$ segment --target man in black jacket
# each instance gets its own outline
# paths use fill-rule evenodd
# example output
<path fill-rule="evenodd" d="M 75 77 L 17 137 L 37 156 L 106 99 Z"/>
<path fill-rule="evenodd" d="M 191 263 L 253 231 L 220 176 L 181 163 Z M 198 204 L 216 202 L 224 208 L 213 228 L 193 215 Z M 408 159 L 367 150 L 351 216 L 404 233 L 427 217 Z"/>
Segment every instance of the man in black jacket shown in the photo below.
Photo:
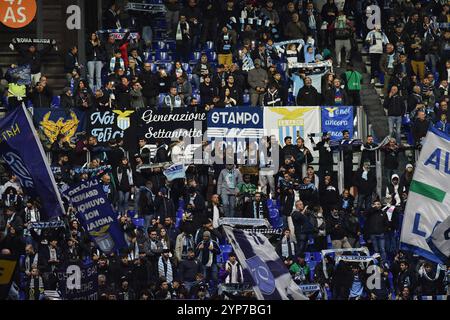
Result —
<path fill-rule="evenodd" d="M 159 86 L 157 80 L 157 76 L 151 70 L 151 63 L 147 62 L 144 65 L 144 69 L 139 76 L 139 82 L 143 88 L 142 92 L 144 97 L 146 106 L 156 107 L 157 103 L 157 99 L 159 92 Z"/>
<path fill-rule="evenodd" d="M 377 182 L 376 177 L 375 171 L 370 168 L 370 162 L 366 160 L 361 168 L 356 171 L 354 181 L 354 186 L 357 187 L 358 193 L 358 199 L 357 203 L 356 210 L 359 214 L 364 204 L 365 211 L 369 209 L 372 203 L 372 195 L 375 190 Z"/>
<path fill-rule="evenodd" d="M 295 209 L 291 214 L 293 222 L 295 229 L 295 234 L 297 242 L 297 246 L 296 251 L 297 254 L 305 252 L 307 247 L 309 234 L 311 236 L 313 232 L 313 226 L 308 218 L 307 209 L 308 211 L 308 206 L 304 206 L 303 201 L 299 200 L 295 202 Z"/>
<path fill-rule="evenodd" d="M 424 138 L 425 137 L 428 131 L 430 124 L 430 123 L 426 118 L 425 112 L 421 110 L 417 112 L 417 118 L 414 122 L 412 130 L 414 141 L 416 146 L 420 144 L 423 137 Z"/>
<path fill-rule="evenodd" d="M 262 194 L 258 191 L 255 195 L 254 199 L 250 202 L 244 204 L 243 211 L 243 217 L 247 218 L 268 219 L 269 217 L 267 203 L 262 197 Z"/>
<path fill-rule="evenodd" d="M 340 79 L 336 78 L 333 83 L 334 83 L 334 87 L 328 90 L 324 93 L 324 104 L 328 106 L 344 106 L 348 105 L 349 100 L 347 94 L 345 90 L 341 88 L 341 83 Z"/>
<path fill-rule="evenodd" d="M 321 96 L 318 92 L 316 88 L 312 85 L 312 81 L 310 77 L 306 77 L 304 83 L 305 81 L 305 85 L 299 90 L 296 101 L 298 106 L 319 106 L 321 102 Z"/>
<path fill-rule="evenodd" d="M 325 172 L 333 173 L 333 162 L 334 164 L 333 155 L 330 145 L 330 136 L 329 132 L 327 134 L 323 136 L 321 141 L 316 144 L 311 136 L 310 139 L 315 151 L 319 151 L 319 175 L 322 180 Z"/>
<path fill-rule="evenodd" d="M 50 108 L 53 97 L 52 94 L 43 83 L 39 82 L 35 88 L 32 91 L 29 96 L 34 108 Z"/>
<path fill-rule="evenodd" d="M 380 253 L 382 260 L 385 261 L 386 259 L 386 254 L 385 233 L 389 225 L 389 221 L 386 213 L 382 209 L 381 201 L 377 200 L 373 202 L 373 207 L 368 210 L 365 225 L 365 233 L 370 239 L 372 243 L 374 252 L 376 253 Z"/>
<path fill-rule="evenodd" d="M 402 118 L 406 112 L 406 107 L 405 98 L 398 94 L 398 86 L 392 86 L 388 96 L 385 100 L 383 106 L 384 109 L 387 110 L 388 115 L 389 131 L 390 136 L 394 136 L 393 135 L 395 125 L 396 139 L 397 141 L 401 141 L 401 134 Z"/>
<path fill-rule="evenodd" d="M 329 214 L 326 220 L 326 226 L 327 234 L 329 234 L 331 239 L 333 249 L 352 248 L 348 240 L 347 233 L 345 226 L 344 220 L 343 213 L 339 211 L 337 207 L 333 207 L 331 210 L 331 214 Z"/>

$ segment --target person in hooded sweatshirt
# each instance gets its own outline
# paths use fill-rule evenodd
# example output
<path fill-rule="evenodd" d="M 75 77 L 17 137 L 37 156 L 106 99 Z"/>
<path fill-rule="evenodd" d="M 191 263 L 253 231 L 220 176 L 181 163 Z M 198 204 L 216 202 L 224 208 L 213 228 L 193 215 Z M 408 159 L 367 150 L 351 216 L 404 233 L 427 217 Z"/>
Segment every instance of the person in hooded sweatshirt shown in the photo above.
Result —
<path fill-rule="evenodd" d="M 401 199 L 401 194 L 402 192 L 400 188 L 400 179 L 398 175 L 397 174 L 393 174 L 391 177 L 391 183 L 387 186 L 386 190 L 386 194 L 391 196 L 391 197 L 395 199 L 396 203 L 400 203 Z"/>
<path fill-rule="evenodd" d="M 316 106 L 320 105 L 322 98 L 315 87 L 312 84 L 312 80 L 310 77 L 306 77 L 304 81 L 305 85 L 299 90 L 296 100 L 297 101 L 297 105 L 306 106 Z"/>
<path fill-rule="evenodd" d="M 411 164 L 407 164 L 404 172 L 401 176 L 400 178 L 399 189 L 400 194 L 405 193 L 409 193 L 410 184 L 411 184 L 414 173 L 414 166 Z"/>

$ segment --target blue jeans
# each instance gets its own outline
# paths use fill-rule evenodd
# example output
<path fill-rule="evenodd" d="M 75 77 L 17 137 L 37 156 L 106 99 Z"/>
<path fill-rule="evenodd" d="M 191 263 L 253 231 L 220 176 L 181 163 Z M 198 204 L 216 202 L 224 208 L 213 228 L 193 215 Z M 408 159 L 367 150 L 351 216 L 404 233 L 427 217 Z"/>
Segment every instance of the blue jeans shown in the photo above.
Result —
<path fill-rule="evenodd" d="M 236 200 L 236 196 L 232 194 L 230 195 L 226 194 L 221 196 L 223 204 L 224 212 L 225 217 L 234 217 L 235 215 Z"/>
<path fill-rule="evenodd" d="M 394 128 L 395 125 L 395 130 L 396 134 L 395 137 L 397 141 L 397 143 L 400 143 L 401 139 L 401 135 L 402 117 L 400 116 L 389 116 L 388 118 L 389 132 L 390 136 L 393 136 Z"/>
<path fill-rule="evenodd" d="M 87 62 L 88 74 L 89 82 L 89 86 L 94 93 L 96 89 L 100 89 L 102 87 L 102 83 L 101 74 L 103 66 L 103 62 L 101 61 L 89 61 Z M 95 79 L 95 86 L 94 83 L 94 77 Z"/>
<path fill-rule="evenodd" d="M 386 251 L 389 256 L 390 257 L 394 257 L 394 256 L 398 249 L 398 243 L 395 232 L 393 231 L 385 233 L 385 243 Z"/>
<path fill-rule="evenodd" d="M 128 206 L 128 200 L 130 196 L 130 192 L 119 191 L 118 194 L 118 211 L 120 214 L 124 214 L 127 212 Z"/>
<path fill-rule="evenodd" d="M 374 251 L 375 253 L 379 253 L 380 254 L 383 261 L 386 260 L 386 251 L 385 247 L 386 247 L 385 235 L 383 234 L 378 234 L 376 235 L 370 235 L 370 238 L 372 242 Z"/>
<path fill-rule="evenodd" d="M 361 194 L 359 194 L 358 197 L 357 205 L 355 211 L 359 214 L 363 206 L 364 206 L 364 210 L 368 210 L 371 207 L 372 203 L 372 193 L 371 193 L 367 195 Z"/>
<path fill-rule="evenodd" d="M 213 263 L 211 266 L 211 267 L 202 266 L 202 271 L 204 278 L 205 282 L 209 283 L 212 282 L 212 284 L 211 289 L 215 290 L 216 287 L 218 282 L 218 268 L 217 264 Z"/>

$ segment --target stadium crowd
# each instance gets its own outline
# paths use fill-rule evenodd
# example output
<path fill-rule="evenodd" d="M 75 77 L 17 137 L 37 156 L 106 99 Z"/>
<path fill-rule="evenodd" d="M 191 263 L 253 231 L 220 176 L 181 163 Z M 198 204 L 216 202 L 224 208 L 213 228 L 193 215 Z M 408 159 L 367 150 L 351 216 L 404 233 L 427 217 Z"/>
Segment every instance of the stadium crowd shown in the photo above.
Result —
<path fill-rule="evenodd" d="M 121 40 L 100 31 L 88 34 L 85 66 L 79 61 L 77 45 L 64 55 L 67 84 L 58 100 L 58 108 L 88 110 L 144 110 L 148 108 L 196 108 L 202 110 L 248 105 L 256 107 L 288 106 L 359 106 L 363 74 L 352 62 L 359 60 L 358 41 L 362 41 L 370 59 L 371 82 L 384 84 L 382 98 L 391 137 L 387 144 L 378 145 L 370 135 L 359 150 L 348 144 L 344 152 L 344 190 L 338 190 L 329 135 L 325 135 L 313 146 L 320 156 L 316 159 L 304 144 L 306 137 L 287 137 L 280 144 L 280 168 L 272 175 L 258 175 L 262 162 L 238 166 L 231 164 L 189 165 L 185 179 L 167 180 L 161 168 L 143 169 L 147 163 L 163 163 L 173 160 L 185 148 L 182 140 L 169 146 L 160 141 L 155 154 L 149 155 L 145 138 L 138 139 L 135 154 L 123 149 L 123 139 L 112 139 L 107 146 L 99 146 L 96 137 L 86 136 L 69 144 L 61 134 L 49 149 L 58 187 L 62 189 L 97 176 L 116 211 L 129 248 L 116 254 L 105 255 L 96 247 L 78 221 L 73 208 L 67 203 L 66 227 L 38 230 L 27 226 L 40 220 L 40 202 L 24 194 L 16 176 L 4 169 L 7 178 L 1 187 L 0 253 L 20 257 L 20 271 L 14 277 L 20 299 L 38 300 L 48 290 L 57 289 L 55 270 L 66 265 L 92 261 L 98 268 L 98 299 L 112 300 L 155 299 L 254 299 L 254 293 L 241 289 L 251 281 L 227 243 L 219 225 L 219 217 L 237 217 L 270 219 L 270 201 L 277 202 L 283 233 L 270 239 L 298 285 L 318 283 L 321 289 L 309 296 L 313 299 L 388 299 L 409 300 L 424 296 L 449 295 L 449 267 L 436 264 L 398 248 L 402 219 L 414 170 L 413 163 L 400 168 L 399 155 L 409 148 L 419 147 L 431 124 L 449 134 L 448 88 L 450 77 L 450 31 L 446 29 L 450 14 L 448 1 L 327 1 L 320 8 L 315 1 L 166 0 L 165 27 L 160 40 L 149 13 L 123 10 L 123 1 L 115 1 L 104 14 L 103 29 L 129 29 Z M 32 86 L 17 85 L 7 74 L 3 75 L 0 89 L 5 93 L 4 103 L 10 111 L 24 102 L 31 107 L 54 107 L 55 94 L 42 73 L 42 58 L 56 43 L 39 50 L 33 46 L 22 47 L 13 43 L 20 56 L 17 65 L 31 64 Z M 359 248 L 363 246 L 374 252 L 382 277 L 381 289 L 367 288 L 367 265 L 320 257 L 321 250 Z M 376 195 L 375 153 L 379 146 L 384 154 L 383 173 L 386 189 Z M 371 30 L 367 29 L 365 7 L 374 4 L 381 6 L 382 23 Z M 297 66 L 303 63 L 320 64 L 329 61 L 334 66 L 315 81 L 317 74 Z M 402 143 L 402 128 L 409 127 L 414 143 Z M 358 170 L 353 173 L 353 157 L 362 150 Z M 181 209 L 183 219 L 177 223 L 177 214 Z M 81 170 L 89 152 L 90 162 Z M 226 291 L 223 284 L 236 286 Z M 346 131 L 343 140 L 352 140 Z M 128 37 L 136 30 L 138 37 Z M 258 17 L 263 23 L 253 23 Z"/>

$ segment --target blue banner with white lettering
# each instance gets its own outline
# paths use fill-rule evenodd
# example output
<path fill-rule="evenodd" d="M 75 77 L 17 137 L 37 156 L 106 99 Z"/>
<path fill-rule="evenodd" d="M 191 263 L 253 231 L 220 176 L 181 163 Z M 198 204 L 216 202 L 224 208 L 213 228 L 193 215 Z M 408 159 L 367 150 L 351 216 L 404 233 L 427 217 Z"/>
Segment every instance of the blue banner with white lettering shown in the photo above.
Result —
<path fill-rule="evenodd" d="M 247 107 L 230 107 L 232 108 L 214 109 L 208 113 L 208 121 L 207 125 L 208 131 L 208 138 L 220 138 L 224 137 L 241 139 L 246 138 L 259 138 L 263 136 L 264 132 L 263 109 L 261 108 Z"/>
<path fill-rule="evenodd" d="M 325 106 L 321 108 L 322 130 L 324 132 L 329 132 L 331 135 L 331 139 L 337 141 L 342 139 L 342 130 L 348 130 L 350 134 L 350 137 L 353 137 L 353 131 L 354 133 L 353 124 L 353 106 L 325 107 Z"/>
<path fill-rule="evenodd" d="M 215 109 L 208 113 L 207 132 L 208 141 L 224 141 L 224 146 L 232 146 L 235 153 L 243 152 L 246 148 L 246 145 L 251 141 L 256 141 L 264 135 L 264 112 L 263 108 L 245 107 L 229 107 L 231 108 Z"/>
<path fill-rule="evenodd" d="M 104 185 L 97 179 L 92 179 L 69 189 L 65 193 L 69 198 L 76 211 L 78 217 L 84 228 L 89 234 L 100 250 L 107 254 L 114 252 L 123 248 L 127 247 L 124 236 L 124 233 L 121 228 L 114 212 L 111 204 L 107 198 L 107 193 L 110 186 Z"/>
<path fill-rule="evenodd" d="M 31 117 L 25 107 L 19 107 L 2 119 L 0 123 L 0 156 L 6 163 L 10 169 L 17 177 L 24 191 L 28 196 L 38 199 L 42 205 L 42 212 L 48 218 L 65 215 L 61 197 L 58 190 L 52 173 L 46 159 L 45 154 L 35 131 Z"/>

